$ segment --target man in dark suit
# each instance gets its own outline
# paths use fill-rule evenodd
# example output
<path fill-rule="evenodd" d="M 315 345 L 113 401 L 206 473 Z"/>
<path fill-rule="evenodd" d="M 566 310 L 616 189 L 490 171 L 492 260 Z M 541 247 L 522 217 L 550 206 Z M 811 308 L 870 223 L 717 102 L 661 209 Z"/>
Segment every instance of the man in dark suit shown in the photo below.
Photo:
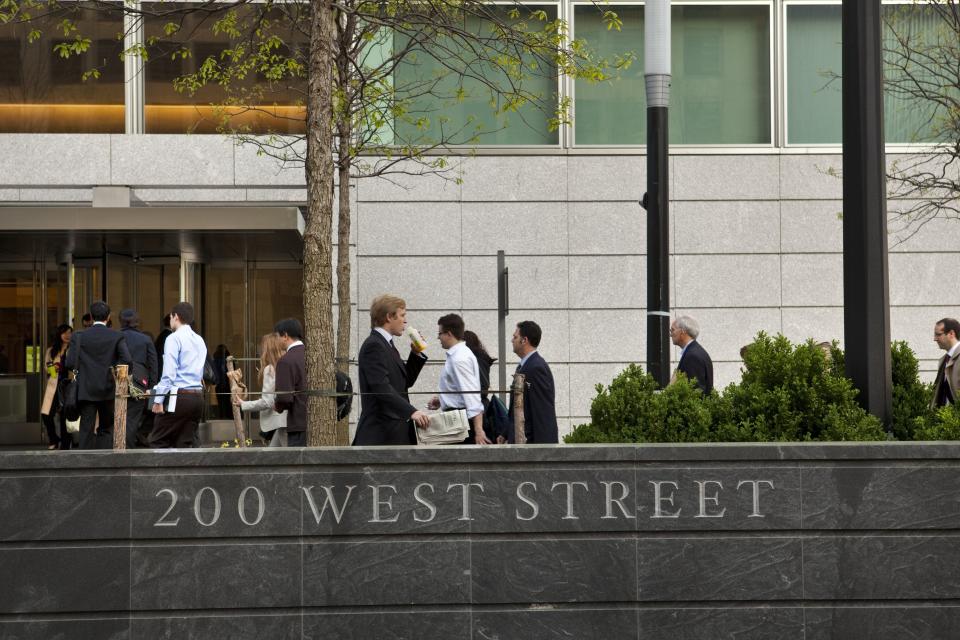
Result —
<path fill-rule="evenodd" d="M 678 373 L 683 373 L 705 394 L 709 394 L 713 389 L 713 367 L 711 358 L 704 348 L 696 340 L 700 331 L 698 321 L 688 316 L 679 316 L 672 323 L 670 329 L 671 342 L 675 345 L 681 347 L 681 352 L 677 368 L 671 379 L 671 384 L 675 381 Z"/>
<path fill-rule="evenodd" d="M 416 445 L 415 425 L 423 428 L 429 424 L 429 417 L 410 404 L 407 391 L 416 381 L 427 359 L 425 355 L 412 349 L 405 364 L 393 341 L 394 336 L 401 336 L 406 326 L 406 305 L 403 299 L 390 295 L 382 295 L 372 301 L 370 311 L 372 331 L 361 347 L 358 358 L 359 387 L 361 394 L 361 414 L 353 442 L 354 446 L 387 445 Z"/>
<path fill-rule="evenodd" d="M 114 418 L 115 382 L 111 367 L 118 364 L 131 364 L 131 356 L 123 335 L 108 328 L 107 323 L 110 317 L 110 308 L 104 301 L 96 301 L 89 307 L 93 322 L 91 327 L 74 335 L 64 361 L 67 369 L 77 371 L 77 395 L 80 414 L 79 449 L 112 449 L 112 433 Z"/>
<path fill-rule="evenodd" d="M 287 446 L 306 446 L 307 411 L 307 395 L 301 392 L 307 390 L 307 379 L 305 365 L 305 348 L 303 342 L 303 327 L 297 319 L 288 318 L 278 322 L 274 329 L 286 347 L 286 352 L 279 360 L 276 367 L 276 393 L 275 408 L 278 413 L 286 412 Z"/>
<path fill-rule="evenodd" d="M 952 318 L 945 318 L 935 323 L 934 339 L 940 349 L 946 351 L 945 355 L 940 359 L 934 385 L 934 393 L 930 403 L 931 410 L 933 409 L 955 403 L 960 390 L 960 367 L 957 362 L 960 355 L 960 322 Z"/>
<path fill-rule="evenodd" d="M 136 311 L 132 309 L 125 309 L 120 312 L 121 333 L 125 340 L 131 356 L 130 374 L 136 384 L 142 389 L 147 390 L 152 388 L 159 380 L 158 361 L 155 346 L 148 336 L 139 331 L 140 319 Z M 153 415 L 147 409 L 147 400 L 142 398 L 139 400 L 129 397 L 127 403 L 126 445 L 128 449 L 147 447 L 152 421 L 145 425 L 145 415 Z"/>
<path fill-rule="evenodd" d="M 534 321 L 523 321 L 517 324 L 512 340 L 513 352 L 521 359 L 515 373 L 525 375 L 523 400 L 524 428 L 527 443 L 532 444 L 558 443 L 558 429 L 555 406 L 555 386 L 552 373 L 547 363 L 537 350 L 542 336 L 542 329 Z M 513 400 L 512 395 L 509 410 L 511 421 L 513 420 Z M 509 442 L 515 443 L 514 430 L 511 431 Z"/>

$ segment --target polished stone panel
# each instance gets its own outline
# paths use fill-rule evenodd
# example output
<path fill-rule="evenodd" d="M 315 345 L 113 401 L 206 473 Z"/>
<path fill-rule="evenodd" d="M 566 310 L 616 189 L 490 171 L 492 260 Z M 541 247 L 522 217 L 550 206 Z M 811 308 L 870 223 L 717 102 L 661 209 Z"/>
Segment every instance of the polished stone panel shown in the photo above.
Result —
<path fill-rule="evenodd" d="M 636 547 L 633 540 L 624 538 L 584 539 L 564 538 L 560 539 L 539 538 L 530 540 L 474 541 L 471 545 L 473 588 L 472 600 L 476 603 L 517 603 L 610 602 L 633 601 L 637 599 Z"/>
<path fill-rule="evenodd" d="M 507 468 L 486 469 L 472 474 L 472 481 L 482 483 L 484 490 L 475 500 L 475 521 L 471 523 L 471 533 L 612 531 L 635 531 L 637 527 L 637 494 L 634 469 L 628 466 L 604 468 L 582 468 L 574 470 L 514 470 Z"/>
<path fill-rule="evenodd" d="M 866 606 L 805 607 L 806 632 L 805 640 L 846 640 L 856 638 L 875 640 L 945 640 L 957 637 L 957 630 L 960 626 L 960 607 L 953 605 L 919 603 L 906 606 L 889 605 L 884 607 Z"/>
<path fill-rule="evenodd" d="M 359 611 L 354 613 L 308 614 L 303 617 L 303 640 L 470 640 L 471 617 L 468 611 L 439 611 L 395 612 L 386 613 Z"/>
<path fill-rule="evenodd" d="M 804 540 L 803 557 L 804 597 L 811 600 L 905 599 L 952 599 L 960 597 L 960 555 L 957 551 L 957 538 L 953 536 L 919 535 L 886 536 L 876 535 L 848 535 L 824 535 Z"/>
<path fill-rule="evenodd" d="M 712 608 L 697 606 L 688 608 L 643 609 L 639 611 L 639 639 L 644 640 L 715 640 L 719 639 L 754 640 L 805 640 L 803 610 L 798 607 L 786 607 Z"/>
<path fill-rule="evenodd" d="M 544 608 L 539 610 L 483 610 L 474 614 L 473 623 L 473 640 L 512 639 L 548 640 L 566 638 L 580 640 L 628 640 L 637 638 L 637 611 L 630 609 L 587 609 L 565 610 Z"/>
<path fill-rule="evenodd" d="M 801 540 L 793 537 L 724 537 L 641 539 L 637 541 L 639 593 L 638 599 L 642 601 L 706 601 L 779 600 L 800 598 L 802 593 Z"/>
<path fill-rule="evenodd" d="M 0 620 L 0 638 L 10 640 L 128 640 L 134 637 L 130 632 L 130 619 L 124 618 L 92 619 L 67 619 L 63 618 L 31 621 Z"/>
<path fill-rule="evenodd" d="M 164 617 L 137 617 L 130 621 L 131 632 L 130 637 L 136 640 L 171 640 L 193 638 L 208 640 L 301 640 L 301 616 L 297 614 L 280 614 L 272 615 L 266 611 L 255 615 L 251 612 L 236 611 L 223 615 L 198 617 L 190 616 L 178 617 L 175 611 Z"/>
<path fill-rule="evenodd" d="M 130 607 L 130 550 L 124 546 L 98 546 L 79 545 L 48 548 L 26 548 L 0 547 L 0 613 L 35 612 L 62 613 L 69 612 L 124 611 Z"/>
<path fill-rule="evenodd" d="M 781 530 L 799 528 L 801 520 L 800 500 L 801 496 L 800 471 L 796 467 L 751 465 L 723 467 L 700 466 L 683 468 L 640 468 L 637 473 L 638 526 L 641 531 Z"/>
<path fill-rule="evenodd" d="M 54 475 L 37 476 L 0 476 L 0 514 L 17 514 L 17 517 L 0 517 L 0 540 L 8 541 L 23 540 L 88 540 L 126 538 L 129 534 L 130 520 L 130 481 L 128 477 L 113 475 L 95 475 L 66 477 Z"/>
<path fill-rule="evenodd" d="M 301 550 L 299 544 L 221 544 L 187 545 L 172 543 L 156 546 L 133 547 L 131 555 L 132 572 L 129 607 L 133 610 L 231 608 L 288 607 L 300 606 L 301 574 Z"/>
<path fill-rule="evenodd" d="M 415 541 L 391 542 L 372 539 L 368 541 L 349 543 L 305 543 L 303 551 L 303 606 L 400 605 L 427 604 L 465 604 L 469 602 L 470 542 L 435 539 L 419 539 Z"/>
<path fill-rule="evenodd" d="M 300 492 L 303 502 L 301 512 L 304 535 L 393 535 L 403 533 L 466 533 L 469 529 L 470 521 L 465 511 L 462 485 L 470 482 L 467 471 L 403 471 L 367 468 L 353 472 L 327 473 L 304 473 Z M 475 490 L 468 488 L 468 510 L 476 499 Z"/>
<path fill-rule="evenodd" d="M 166 538 L 208 538 L 244 536 L 296 536 L 300 534 L 301 480 L 299 473 L 221 474 L 135 475 L 132 479 L 132 538 L 137 539 Z"/>
<path fill-rule="evenodd" d="M 803 524 L 804 529 L 960 529 L 960 512 L 956 509 L 957 501 L 956 479 L 960 471 L 957 467 L 901 466 L 891 467 L 869 466 L 839 466 L 804 468 L 802 472 L 804 489 Z"/>

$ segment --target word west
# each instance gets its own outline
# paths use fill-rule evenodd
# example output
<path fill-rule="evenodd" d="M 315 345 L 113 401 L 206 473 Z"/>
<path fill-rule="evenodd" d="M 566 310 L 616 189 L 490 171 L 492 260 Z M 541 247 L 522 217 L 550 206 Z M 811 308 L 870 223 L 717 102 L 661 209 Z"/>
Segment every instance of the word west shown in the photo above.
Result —
<path fill-rule="evenodd" d="M 620 481 L 559 481 L 548 483 L 525 481 L 516 484 L 512 493 L 505 495 L 488 495 L 482 482 L 449 483 L 445 486 L 424 481 L 404 491 L 393 484 L 301 485 L 307 522 L 340 524 L 346 517 L 350 523 L 382 524 L 387 525 L 407 519 L 417 523 L 430 523 L 437 519 L 442 505 L 450 512 L 442 515 L 464 521 L 476 521 L 484 510 L 477 508 L 481 503 L 489 507 L 485 512 L 507 513 L 518 521 L 535 521 L 546 516 L 573 521 L 588 517 L 609 520 L 647 518 L 657 520 L 688 518 L 717 519 L 726 517 L 731 502 L 736 501 L 737 515 L 748 518 L 765 518 L 761 499 L 775 488 L 772 480 L 741 479 L 733 487 L 718 480 L 695 480 L 685 485 L 669 480 L 650 480 L 643 495 L 633 496 L 627 483 Z M 177 527 L 184 515 L 204 527 L 215 526 L 221 519 L 224 499 L 214 487 L 205 486 L 195 493 L 184 514 L 178 506 L 181 497 L 174 489 L 162 488 L 154 496 L 167 502 L 166 508 L 154 523 L 155 527 Z M 264 491 L 255 486 L 247 486 L 229 500 L 236 499 L 236 515 L 245 526 L 257 526 L 263 521 L 269 510 Z"/>

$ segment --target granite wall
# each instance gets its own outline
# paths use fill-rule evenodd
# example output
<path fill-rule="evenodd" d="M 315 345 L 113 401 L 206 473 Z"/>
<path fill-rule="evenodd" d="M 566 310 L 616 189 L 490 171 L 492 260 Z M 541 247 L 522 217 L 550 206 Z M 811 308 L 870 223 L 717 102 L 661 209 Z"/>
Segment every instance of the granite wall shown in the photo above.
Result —
<path fill-rule="evenodd" d="M 494 640 L 563 638 L 617 640 L 797 639 L 891 640 L 951 638 L 960 622 L 960 512 L 957 497 L 960 445 L 890 444 L 541 447 L 164 452 L 3 454 L 0 469 L 0 637 L 7 639 L 303 638 L 326 639 Z"/>

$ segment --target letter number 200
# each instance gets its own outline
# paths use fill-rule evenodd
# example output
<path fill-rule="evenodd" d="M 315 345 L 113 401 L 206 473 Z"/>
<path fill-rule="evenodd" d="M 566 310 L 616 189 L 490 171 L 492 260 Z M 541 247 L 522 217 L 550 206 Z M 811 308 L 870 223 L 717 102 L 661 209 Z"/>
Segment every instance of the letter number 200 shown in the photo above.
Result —
<path fill-rule="evenodd" d="M 217 490 L 209 486 L 204 486 L 196 494 L 193 501 L 193 512 L 197 523 L 204 527 L 214 526 L 219 520 L 221 513 L 221 499 Z M 241 491 L 237 503 L 238 516 L 243 523 L 248 526 L 255 526 L 261 522 L 265 514 L 265 500 L 262 491 L 254 486 L 248 486 Z M 161 488 L 154 497 L 165 495 L 169 497 L 170 503 L 166 510 L 154 524 L 155 527 L 174 527 L 179 525 L 180 517 L 172 518 L 170 517 L 176 506 L 179 499 L 178 494 L 172 488 Z M 257 507 L 255 517 L 251 519 L 246 507 L 247 497 L 251 491 L 256 498 Z M 201 506 L 212 501 L 213 511 L 209 517 L 205 518 Z M 210 497 L 205 496 L 209 493 Z"/>

